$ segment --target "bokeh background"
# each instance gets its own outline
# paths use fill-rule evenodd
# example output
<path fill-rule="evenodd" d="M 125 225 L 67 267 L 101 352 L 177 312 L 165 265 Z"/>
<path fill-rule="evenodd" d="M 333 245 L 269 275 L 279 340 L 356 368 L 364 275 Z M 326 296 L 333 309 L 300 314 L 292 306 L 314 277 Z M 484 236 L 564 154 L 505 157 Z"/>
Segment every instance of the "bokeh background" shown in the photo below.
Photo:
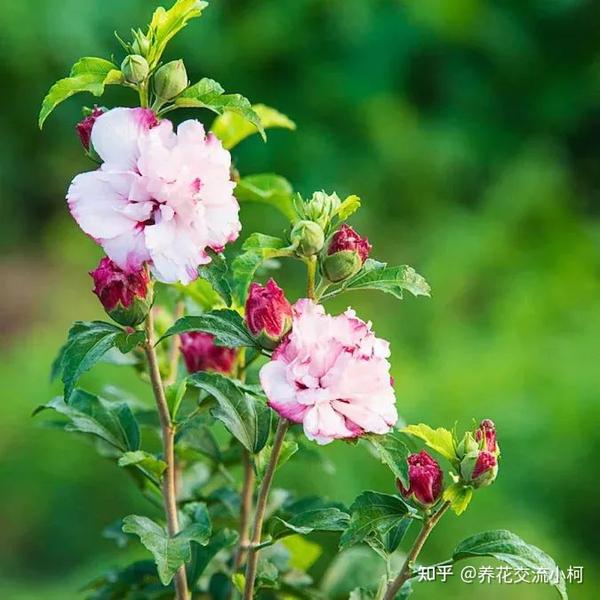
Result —
<path fill-rule="evenodd" d="M 599 171 L 600 145 L 600 4 L 586 0 L 215 0 L 202 19 L 193 23 L 170 48 L 169 58 L 185 57 L 191 79 L 212 76 L 229 89 L 278 108 L 297 121 L 298 132 L 273 131 L 267 144 L 249 138 L 234 153 L 243 174 L 271 171 L 287 176 L 304 195 L 320 188 L 361 195 L 364 207 L 352 223 L 372 241 L 376 258 L 412 265 L 427 277 L 434 291 L 431 300 L 408 298 L 400 303 L 387 296 L 366 293 L 343 297 L 337 308 L 350 301 L 392 344 L 398 404 L 405 421 L 468 428 L 473 418 L 492 417 L 498 426 L 504 459 L 496 486 L 480 492 L 464 517 L 448 517 L 427 547 L 426 557 L 442 561 L 461 538 L 486 528 L 506 527 L 547 550 L 563 566 L 584 565 L 586 584 L 570 587 L 573 599 L 598 598 L 600 510 L 598 506 L 600 273 Z M 112 521 L 145 507 L 127 477 L 78 439 L 45 427 L 30 418 L 31 411 L 58 390 L 48 382 L 49 365 L 72 319 L 102 318 L 87 275 L 100 253 L 69 219 L 63 197 L 73 175 L 89 168 L 73 129 L 90 97 L 73 98 L 53 114 L 42 134 L 36 127 L 37 108 L 47 88 L 82 55 L 123 57 L 111 33 L 146 24 L 157 2 L 144 0 L 38 0 L 31 2 L 4 2 L 0 14 L 0 133 L 2 216 L 0 220 L 0 382 L 0 597 L 7 600 L 80 598 L 79 588 L 102 569 L 128 558 L 100 533 Z M 323 450 L 338 468 L 333 476 L 304 465 L 284 467 L 280 481 L 302 492 L 322 491 L 347 503 L 364 488 L 393 491 L 391 476 L 359 447 L 335 444 Z M 554 597 L 548 586 L 467 586 L 455 584 L 419 586 L 414 598 L 539 599 Z M 285 223 L 266 209 L 248 205 L 242 209 L 246 232 L 280 233 Z M 106 378 L 127 384 L 127 375 L 107 365 L 83 381 L 92 388 Z M 124 91 L 110 90 L 102 101 L 108 105 L 136 101 Z M 282 270 L 280 277 L 294 296 L 294 271 Z M 194 115 L 210 124 L 210 112 Z"/>

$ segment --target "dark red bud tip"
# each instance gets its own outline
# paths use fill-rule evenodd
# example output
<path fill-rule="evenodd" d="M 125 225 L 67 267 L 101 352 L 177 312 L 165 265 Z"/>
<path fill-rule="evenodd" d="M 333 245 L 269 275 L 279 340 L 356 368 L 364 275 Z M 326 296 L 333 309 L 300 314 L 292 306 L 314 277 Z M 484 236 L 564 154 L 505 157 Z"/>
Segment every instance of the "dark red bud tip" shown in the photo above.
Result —
<path fill-rule="evenodd" d="M 437 461 L 430 456 L 427 452 L 422 451 L 417 454 L 413 454 L 408 457 L 409 473 L 409 488 L 405 489 L 399 479 L 397 482 L 397 486 L 401 494 L 408 499 L 412 499 L 419 504 L 426 507 L 433 505 L 439 498 L 442 491 L 443 481 L 443 472 Z"/>
<path fill-rule="evenodd" d="M 135 326 L 143 321 L 152 303 L 152 288 L 148 271 L 143 267 L 137 270 L 127 271 L 122 269 L 107 257 L 103 257 L 96 269 L 90 272 L 94 282 L 93 292 L 97 295 L 107 313 L 117 322 L 126 326 Z"/>
<path fill-rule="evenodd" d="M 264 346 L 273 350 L 282 340 L 289 331 L 292 323 L 292 308 L 283 291 L 273 279 L 269 279 L 265 286 L 255 283 L 251 285 L 245 307 L 246 313 L 246 324 L 252 335 Z"/>
<path fill-rule="evenodd" d="M 480 452 L 474 467 L 472 475 L 472 479 L 474 480 L 484 474 L 493 469 L 497 466 L 497 461 L 496 457 L 492 454 L 485 451 Z"/>
<path fill-rule="evenodd" d="M 191 332 L 180 335 L 181 344 L 180 347 L 188 372 L 192 373 L 200 371 L 210 371 L 228 374 L 232 372 L 235 364 L 236 356 L 236 349 L 219 346 L 214 343 L 214 337 L 210 334 L 202 332 Z"/>
<path fill-rule="evenodd" d="M 475 433 L 475 439 L 479 442 L 485 439 L 485 448 L 488 452 L 495 453 L 497 452 L 496 430 L 494 422 L 489 419 L 483 419 Z"/>
<path fill-rule="evenodd" d="M 344 223 L 337 232 L 332 237 L 328 249 L 328 256 L 337 252 L 346 251 L 357 252 L 363 265 L 370 253 L 372 247 L 367 238 L 363 238 L 351 227 Z"/>
<path fill-rule="evenodd" d="M 76 125 L 76 130 L 82 144 L 86 151 L 89 151 L 90 147 L 91 135 L 93 127 L 98 117 L 105 113 L 104 109 L 95 106 L 91 114 L 86 117 Z"/>

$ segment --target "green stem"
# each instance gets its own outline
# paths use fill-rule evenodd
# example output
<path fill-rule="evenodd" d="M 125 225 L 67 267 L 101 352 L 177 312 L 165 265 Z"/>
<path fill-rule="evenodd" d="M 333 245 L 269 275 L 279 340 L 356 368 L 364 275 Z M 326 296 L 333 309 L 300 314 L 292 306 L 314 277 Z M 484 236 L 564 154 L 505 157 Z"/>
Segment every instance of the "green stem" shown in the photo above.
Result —
<path fill-rule="evenodd" d="M 154 346 L 155 340 L 153 314 L 152 309 L 148 314 L 145 324 L 146 334 L 146 340 L 144 346 L 149 368 L 149 374 L 157 406 L 162 435 L 164 459 L 167 465 L 163 478 L 162 490 L 164 502 L 164 508 L 169 536 L 173 537 L 179 533 L 180 529 L 179 525 L 176 493 L 176 468 L 174 447 L 175 431 L 170 415 Z M 177 600 L 189 600 L 189 592 L 185 567 L 183 564 L 175 575 L 174 580 Z"/>
<path fill-rule="evenodd" d="M 315 289 L 316 272 L 317 264 L 317 258 L 314 254 L 307 259 L 307 297 L 312 300 L 316 300 Z"/>
<path fill-rule="evenodd" d="M 323 277 L 317 286 L 316 291 L 316 293 L 315 291 L 317 301 L 321 300 L 323 295 L 330 286 L 331 284 L 324 278 Z"/>
<path fill-rule="evenodd" d="M 146 109 L 149 105 L 149 96 L 148 83 L 149 82 L 145 81 L 140 83 L 138 88 L 140 100 L 140 106 Z"/>
<path fill-rule="evenodd" d="M 289 423 L 286 419 L 280 418 L 274 440 L 270 459 L 268 464 L 261 484 L 257 501 L 254 523 L 252 534 L 251 543 L 248 549 L 248 558 L 245 575 L 245 584 L 243 598 L 245 600 L 253 600 L 254 588 L 257 572 L 259 546 L 261 541 L 262 531 L 269 493 Z"/>
<path fill-rule="evenodd" d="M 432 516 L 425 520 L 421 530 L 414 543 L 398 575 L 388 586 L 384 596 L 383 600 L 394 600 L 405 582 L 411 577 L 414 564 L 425 544 L 432 530 L 439 521 L 450 506 L 450 502 L 444 502 L 438 510 Z"/>

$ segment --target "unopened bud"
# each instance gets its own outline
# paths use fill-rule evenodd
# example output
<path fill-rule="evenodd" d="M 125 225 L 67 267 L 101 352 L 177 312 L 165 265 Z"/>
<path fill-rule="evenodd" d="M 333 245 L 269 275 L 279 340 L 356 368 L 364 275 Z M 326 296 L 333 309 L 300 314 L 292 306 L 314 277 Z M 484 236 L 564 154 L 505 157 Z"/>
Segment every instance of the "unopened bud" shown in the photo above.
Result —
<path fill-rule="evenodd" d="M 363 238 L 351 227 L 344 223 L 339 230 L 335 232 L 330 241 L 328 246 L 327 253 L 322 262 L 322 267 L 323 273 L 329 281 L 335 283 L 340 282 L 351 277 L 359 272 L 368 257 L 372 247 L 367 238 Z"/>
<path fill-rule="evenodd" d="M 145 57 L 147 56 L 151 46 L 150 41 L 142 31 L 140 29 L 136 30 L 131 30 L 134 37 L 132 48 L 134 53 Z"/>
<path fill-rule="evenodd" d="M 407 490 L 398 479 L 397 486 L 401 494 L 407 499 L 411 499 L 423 507 L 428 508 L 435 504 L 441 495 L 443 483 L 443 472 L 438 462 L 424 451 L 408 456 L 409 474 L 409 487 Z"/>
<path fill-rule="evenodd" d="M 290 235 L 291 242 L 299 255 L 306 257 L 312 256 L 320 252 L 324 245 L 324 232 L 320 225 L 311 221 L 301 220 L 293 228 Z"/>
<path fill-rule="evenodd" d="M 121 65 L 121 70 L 126 80 L 131 83 L 138 84 L 142 82 L 147 78 L 149 71 L 149 67 L 148 63 L 144 57 L 138 54 L 133 54 L 125 57 Z"/>
<path fill-rule="evenodd" d="M 290 330 L 292 325 L 292 307 L 281 289 L 272 278 L 264 287 L 254 282 L 251 286 L 246 303 L 246 325 L 253 336 L 262 347 L 271 350 L 275 349 Z"/>
<path fill-rule="evenodd" d="M 176 60 L 165 64 L 157 70 L 154 79 L 154 90 L 157 96 L 162 100 L 170 100 L 176 97 L 188 87 L 188 78 L 185 66 L 182 60 Z"/>
<path fill-rule="evenodd" d="M 146 317 L 152 305 L 153 299 L 153 290 L 148 271 L 143 267 L 137 271 L 124 271 L 106 256 L 100 262 L 97 268 L 90 273 L 95 285 L 93 290 L 100 300 L 107 313 L 113 320 L 122 325 L 132 327 L 139 325 Z"/>
<path fill-rule="evenodd" d="M 231 373 L 235 364 L 236 356 L 236 351 L 235 349 L 218 346 L 214 343 L 214 336 L 204 332 L 191 332 L 180 335 L 181 344 L 180 348 L 189 374 L 200 371 L 208 371 L 219 372 L 227 374 Z"/>
<path fill-rule="evenodd" d="M 77 124 L 76 129 L 78 135 L 85 150 L 90 152 L 90 145 L 92 129 L 98 117 L 107 112 L 103 109 L 95 106 L 92 110 L 82 121 Z"/>
<path fill-rule="evenodd" d="M 484 449 L 493 454 L 499 454 L 499 449 L 496 437 L 496 430 L 494 422 L 489 419 L 484 419 L 480 424 L 478 428 L 475 432 L 475 438 L 479 443 L 483 442 Z"/>
<path fill-rule="evenodd" d="M 479 451 L 481 452 L 467 454 L 462 460 L 460 466 L 461 476 L 466 483 L 476 488 L 488 486 L 495 481 L 498 473 L 498 462 L 495 455 L 486 451 Z"/>

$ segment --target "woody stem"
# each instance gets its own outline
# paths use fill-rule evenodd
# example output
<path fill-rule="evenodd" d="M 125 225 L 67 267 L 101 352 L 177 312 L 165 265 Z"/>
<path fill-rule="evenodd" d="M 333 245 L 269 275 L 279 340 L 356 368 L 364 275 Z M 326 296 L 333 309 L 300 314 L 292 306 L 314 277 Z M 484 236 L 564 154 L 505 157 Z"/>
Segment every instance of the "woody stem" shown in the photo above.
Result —
<path fill-rule="evenodd" d="M 411 577 L 413 566 L 425 544 L 432 530 L 439 521 L 450 506 L 450 502 L 444 502 L 436 512 L 424 522 L 423 526 L 412 547 L 397 577 L 389 584 L 384 596 L 383 600 L 394 600 L 405 582 Z"/>

